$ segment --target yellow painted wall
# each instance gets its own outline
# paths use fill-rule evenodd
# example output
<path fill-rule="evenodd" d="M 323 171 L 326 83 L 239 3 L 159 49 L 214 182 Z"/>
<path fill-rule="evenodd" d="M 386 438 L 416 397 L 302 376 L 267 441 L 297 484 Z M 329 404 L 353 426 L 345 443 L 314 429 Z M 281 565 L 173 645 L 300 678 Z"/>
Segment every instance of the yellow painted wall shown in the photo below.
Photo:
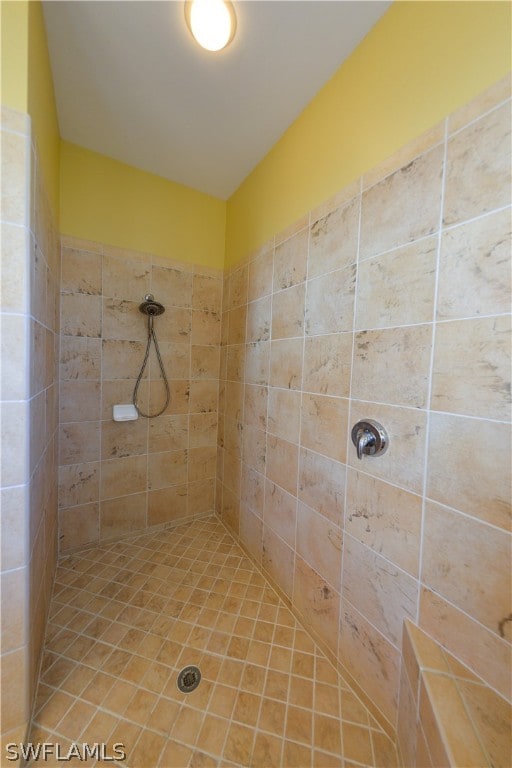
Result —
<path fill-rule="evenodd" d="M 60 137 L 55 96 L 48 47 L 41 2 L 32 0 L 29 4 L 28 36 L 28 109 L 32 122 L 32 131 L 36 141 L 40 165 L 49 199 L 57 221 L 59 212 L 60 156 Z"/>
<path fill-rule="evenodd" d="M 61 208 L 60 229 L 63 234 L 151 253 L 168 258 L 219 268 L 223 267 L 226 203 L 213 197 L 90 151 L 63 140 L 61 144 Z"/>
<path fill-rule="evenodd" d="M 48 51 L 46 33 L 40 0 L 1 0 L 1 103 L 19 111 L 30 115 L 32 123 L 32 135 L 37 146 L 40 165 L 49 199 L 56 217 L 58 217 L 59 191 L 59 149 L 60 139 L 54 91 Z"/>
<path fill-rule="evenodd" d="M 21 112 L 27 113 L 28 93 L 28 27 L 29 3 L 25 0 L 17 2 L 6 0 L 1 0 L 0 4 L 1 76 L 1 103 Z"/>
<path fill-rule="evenodd" d="M 226 266 L 235 264 L 253 249 L 382 160 L 502 77 L 511 69 L 511 5 L 507 2 L 403 2 L 395 2 L 362 42 L 227 202 Z"/>

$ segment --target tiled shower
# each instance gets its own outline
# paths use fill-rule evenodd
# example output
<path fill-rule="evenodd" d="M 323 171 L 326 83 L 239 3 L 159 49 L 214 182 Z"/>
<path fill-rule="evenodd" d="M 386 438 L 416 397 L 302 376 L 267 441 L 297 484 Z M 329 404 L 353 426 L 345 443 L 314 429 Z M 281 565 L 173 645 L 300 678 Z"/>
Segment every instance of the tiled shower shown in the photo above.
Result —
<path fill-rule="evenodd" d="M 418 694 L 401 654 L 404 619 L 418 626 L 503 700 L 509 697 L 510 587 L 508 578 L 510 499 L 509 320 L 510 188 L 510 97 L 507 83 L 500 83 L 281 233 L 225 274 L 110 246 L 57 236 L 39 178 L 29 127 L 14 114 L 2 114 L 4 159 L 15 191 L 2 232 L 6 270 L 20 252 L 24 259 L 2 295 L 3 322 L 13 324 L 5 356 L 13 362 L 3 379 L 3 450 L 24 456 L 30 418 L 31 459 L 2 476 L 3 507 L 11 522 L 4 545 L 10 554 L 1 578 L 13 599 L 7 644 L 2 643 L 5 680 L 11 689 L 23 677 L 3 728 L 21 742 L 30 715 L 58 545 L 62 557 L 137 536 L 215 513 L 278 592 L 276 597 L 299 618 L 319 650 L 361 696 L 375 720 L 389 731 L 397 726 L 402 764 L 413 765 L 420 754 L 433 761 L 435 736 L 419 706 L 411 720 L 402 708 Z M 164 416 L 122 424 L 111 421 L 112 404 L 129 401 L 144 353 L 146 328 L 137 306 L 148 291 L 167 307 L 155 324 L 171 386 L 171 403 Z M 358 460 L 349 436 L 352 424 L 367 417 L 384 424 L 391 440 L 385 456 Z M 144 404 L 155 408 L 163 394 L 153 356 L 141 389 Z M 23 547 L 15 546 L 20 507 L 31 534 Z M 27 201 L 24 180 L 32 173 L 32 197 Z"/>

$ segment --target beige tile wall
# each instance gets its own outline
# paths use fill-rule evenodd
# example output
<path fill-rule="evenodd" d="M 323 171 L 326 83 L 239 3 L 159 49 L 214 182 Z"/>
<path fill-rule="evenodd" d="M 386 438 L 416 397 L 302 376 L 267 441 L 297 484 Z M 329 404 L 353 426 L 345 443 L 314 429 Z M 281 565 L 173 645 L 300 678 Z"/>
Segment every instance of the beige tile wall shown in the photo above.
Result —
<path fill-rule="evenodd" d="M 216 447 L 222 280 L 220 272 L 98 244 L 64 237 L 62 247 L 59 466 L 59 533 L 61 553 L 157 525 L 167 524 L 213 511 Z M 166 312 L 155 319 L 155 329 L 172 396 L 165 413 L 153 419 L 140 418 L 132 422 L 113 422 L 112 406 L 117 403 L 131 403 L 135 383 L 144 359 L 147 340 L 147 321 L 137 308 L 148 292 L 166 306 Z M 150 359 L 139 389 L 139 404 L 144 412 L 156 412 L 165 404 L 165 392 L 153 344 Z"/>
<path fill-rule="evenodd" d="M 26 115 L 2 106 L 1 129 L 2 168 L 1 279 L 1 527 L 1 735 L 5 741 L 21 741 L 25 738 L 37 678 L 57 552 L 57 474 L 56 459 L 58 404 L 57 358 L 58 342 L 60 255 L 57 234 L 31 134 L 30 118 Z"/>
<path fill-rule="evenodd" d="M 217 512 L 280 588 L 331 654 L 357 681 L 366 696 L 393 726 L 397 719 L 403 619 L 413 620 L 503 697 L 510 696 L 510 361 L 510 80 L 505 80 L 289 228 L 225 275 L 222 336 Z M 358 460 L 349 436 L 352 425 L 363 417 L 381 421 L 390 435 L 389 449 L 383 457 Z"/>
<path fill-rule="evenodd" d="M 507 766 L 510 761 L 511 733 L 511 707 L 503 698 L 487 686 L 466 667 L 413 624 L 406 620 L 403 630 L 403 661 L 400 680 L 400 702 L 398 718 L 397 739 L 403 765 L 431 768 L 442 765 Z"/>

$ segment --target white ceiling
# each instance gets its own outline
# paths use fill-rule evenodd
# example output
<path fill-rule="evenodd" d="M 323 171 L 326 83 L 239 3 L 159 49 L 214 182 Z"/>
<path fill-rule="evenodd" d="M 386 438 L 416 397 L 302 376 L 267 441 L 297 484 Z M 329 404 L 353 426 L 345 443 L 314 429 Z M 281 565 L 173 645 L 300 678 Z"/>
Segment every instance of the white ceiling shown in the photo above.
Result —
<path fill-rule="evenodd" d="M 176 0 L 43 0 L 61 134 L 64 139 L 139 168 L 226 200 L 231 195 L 388 8 L 391 2 L 358 0 L 235 0 L 238 26 L 236 37 L 229 47 L 217 54 L 204 52 L 192 39 L 184 21 L 183 3 Z"/>

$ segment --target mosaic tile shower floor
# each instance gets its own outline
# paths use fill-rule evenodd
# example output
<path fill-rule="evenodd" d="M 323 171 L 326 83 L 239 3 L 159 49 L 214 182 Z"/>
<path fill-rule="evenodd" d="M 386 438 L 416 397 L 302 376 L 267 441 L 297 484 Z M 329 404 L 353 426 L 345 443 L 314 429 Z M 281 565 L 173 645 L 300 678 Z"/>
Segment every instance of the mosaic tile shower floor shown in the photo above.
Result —
<path fill-rule="evenodd" d="M 396 766 L 395 747 L 342 679 L 338 678 L 326 658 L 220 522 L 211 516 L 170 529 L 100 546 L 63 558 L 57 571 L 30 742 L 59 743 L 62 755 L 74 744 L 105 743 L 110 757 L 115 743 L 123 743 L 127 757 L 120 765 L 141 768 L 200 766 L 300 767 Z M 181 693 L 176 678 L 183 667 L 197 664 L 203 677 L 194 692 Z M 44 765 L 63 765 L 52 757 Z"/>

